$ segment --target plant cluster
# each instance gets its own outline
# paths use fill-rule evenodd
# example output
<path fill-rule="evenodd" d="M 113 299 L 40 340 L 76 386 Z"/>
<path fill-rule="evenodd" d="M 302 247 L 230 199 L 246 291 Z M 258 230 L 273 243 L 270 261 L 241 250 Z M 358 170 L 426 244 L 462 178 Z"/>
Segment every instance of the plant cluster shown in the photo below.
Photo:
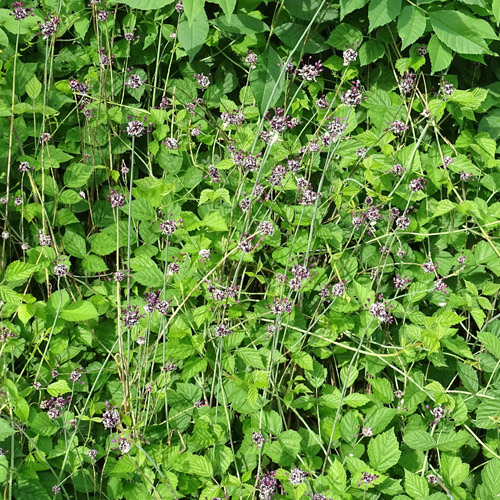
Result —
<path fill-rule="evenodd" d="M 0 0 L 0 154 L 3 167 L 0 171 L 0 480 L 4 499 L 219 499 L 374 500 L 492 500 L 500 495 L 500 323 L 497 304 L 500 287 L 500 164 L 497 154 L 500 85 L 498 64 L 500 1 L 314 0 L 45 0 L 8 3 Z"/>

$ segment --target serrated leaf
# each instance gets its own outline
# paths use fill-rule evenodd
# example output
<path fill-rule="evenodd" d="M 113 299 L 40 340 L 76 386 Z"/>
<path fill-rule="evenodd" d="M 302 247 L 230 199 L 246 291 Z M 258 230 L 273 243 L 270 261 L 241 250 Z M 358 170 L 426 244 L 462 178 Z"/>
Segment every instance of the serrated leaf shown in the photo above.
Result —
<path fill-rule="evenodd" d="M 304 369 L 307 370 L 312 370 L 313 368 L 313 359 L 308 353 L 301 351 L 296 353 L 292 353 L 292 359 L 299 367 Z"/>
<path fill-rule="evenodd" d="M 63 238 L 64 249 L 69 255 L 80 258 L 84 258 L 87 253 L 86 247 L 85 238 L 74 232 L 67 230 Z"/>
<path fill-rule="evenodd" d="M 362 44 L 359 50 L 359 56 L 360 66 L 362 67 L 374 62 L 384 56 L 385 50 L 384 45 L 380 42 L 372 40 L 368 40 L 368 41 Z"/>
<path fill-rule="evenodd" d="M 469 391 L 473 393 L 477 392 L 479 388 L 479 383 L 478 376 L 475 369 L 471 365 L 459 362 L 457 362 L 457 371 L 460 378 L 465 388 Z"/>
<path fill-rule="evenodd" d="M 384 25 L 395 19 L 400 14 L 402 1 L 400 0 L 371 0 L 368 8 L 369 30 L 371 32 L 376 28 Z"/>
<path fill-rule="evenodd" d="M 189 457 L 189 466 L 190 468 L 189 473 L 194 475 L 198 475 L 204 477 L 213 477 L 213 468 L 211 463 L 206 457 L 197 455 L 193 455 Z"/>
<path fill-rule="evenodd" d="M 468 432 L 464 430 L 460 430 L 457 432 L 440 433 L 437 437 L 437 448 L 442 451 L 448 451 L 453 452 L 463 447 L 468 440 L 469 436 Z"/>
<path fill-rule="evenodd" d="M 159 9 L 169 4 L 174 2 L 176 0 L 109 0 L 110 4 L 114 5 L 115 4 L 124 4 L 129 6 L 135 9 L 148 10 L 152 10 Z"/>
<path fill-rule="evenodd" d="M 95 318 L 99 315 L 93 304 L 89 301 L 80 300 L 69 304 L 64 309 L 60 314 L 61 318 L 68 321 L 83 321 Z"/>
<path fill-rule="evenodd" d="M 16 281 L 25 280 L 31 276 L 36 269 L 35 265 L 19 261 L 15 261 L 10 264 L 7 268 L 5 272 L 5 280 L 8 282 L 12 282 Z"/>
<path fill-rule="evenodd" d="M 250 87 L 256 99 L 260 104 L 260 110 L 262 113 L 275 104 L 281 95 L 284 85 L 284 73 L 282 70 L 282 62 L 279 56 L 269 44 L 267 49 L 259 56 L 257 66 L 250 74 Z"/>
<path fill-rule="evenodd" d="M 188 21 L 180 21 L 178 29 L 178 38 L 180 43 L 188 55 L 190 61 L 192 61 L 195 55 L 201 50 L 209 31 L 209 26 L 206 14 L 204 10 L 201 10 L 191 26 Z"/>
<path fill-rule="evenodd" d="M 269 31 L 269 26 L 261 20 L 244 13 L 232 14 L 230 21 L 227 16 L 220 16 L 213 21 L 215 25 L 224 32 L 239 34 L 244 34 L 251 35 L 257 33 L 261 33 Z"/>
<path fill-rule="evenodd" d="M 429 53 L 432 69 L 432 73 L 444 70 L 449 67 L 453 58 L 450 48 L 440 41 L 436 35 L 432 35 L 429 43 L 427 48 Z M 432 110 L 430 114 L 433 114 Z"/>
<path fill-rule="evenodd" d="M 203 219 L 203 224 L 211 231 L 220 232 L 227 231 L 228 228 L 224 219 L 219 212 L 209 212 Z"/>
<path fill-rule="evenodd" d="M 36 306 L 33 304 L 21 304 L 17 310 L 17 314 L 20 320 L 25 324 L 35 315 L 36 311 Z"/>
<path fill-rule="evenodd" d="M 62 395 L 67 393 L 72 392 L 72 391 L 68 384 L 65 380 L 61 379 L 50 384 L 47 388 L 47 392 L 52 396 L 57 397 L 58 395 Z"/>
<path fill-rule="evenodd" d="M 443 200 L 440 200 L 437 205 L 433 212 L 433 216 L 435 217 L 443 215 L 449 212 L 455 208 L 457 204 L 447 199 Z"/>
<path fill-rule="evenodd" d="M 436 446 L 435 439 L 427 432 L 423 430 L 417 430 L 413 431 L 409 431 L 404 434 L 403 439 L 404 443 L 410 448 L 414 450 L 421 451 L 426 451 L 431 449 Z"/>
<path fill-rule="evenodd" d="M 413 473 L 405 469 L 405 487 L 406 493 L 416 500 L 421 500 L 429 496 L 429 491 L 428 482 L 426 478 L 422 476 Z"/>
<path fill-rule="evenodd" d="M 241 358 L 244 363 L 252 367 L 264 370 L 267 369 L 263 362 L 261 354 L 257 350 L 250 348 L 239 348 L 236 352 L 237 356 Z"/>
<path fill-rule="evenodd" d="M 66 169 L 64 173 L 64 183 L 66 187 L 71 188 L 78 188 L 85 185 L 92 174 L 94 169 L 93 165 L 86 165 L 79 163 L 71 163 Z"/>
<path fill-rule="evenodd" d="M 15 433 L 14 429 L 12 427 L 9 423 L 9 422 L 2 418 L 0 418 L 0 441 L 3 441 L 10 436 Z"/>
<path fill-rule="evenodd" d="M 500 492 L 500 481 L 498 480 L 500 476 L 500 460 L 495 458 L 494 458 L 489 461 L 481 472 L 481 476 L 484 484 L 489 491 L 492 497 L 498 496 Z"/>
<path fill-rule="evenodd" d="M 429 17 L 435 33 L 439 40 L 451 49 L 461 54 L 478 54 L 491 53 L 484 39 L 471 27 L 474 23 L 474 18 L 457 11 L 447 10 L 443 9 L 429 12 Z"/>
<path fill-rule="evenodd" d="M 402 41 L 401 51 L 410 45 L 414 43 L 423 35 L 426 25 L 426 17 L 422 10 L 414 6 L 408 5 L 403 8 L 398 18 L 397 29 Z"/>
<path fill-rule="evenodd" d="M 27 83 L 25 89 L 29 97 L 34 100 L 39 96 L 42 88 L 42 84 L 41 83 L 36 77 L 37 76 L 33 76 L 31 80 Z"/>
<path fill-rule="evenodd" d="M 368 454 L 370 461 L 370 465 L 375 469 L 381 472 L 384 472 L 394 465 L 398 463 L 401 453 L 398 442 L 393 429 L 391 429 L 370 440 L 368 447 Z"/>
<path fill-rule="evenodd" d="M 354 11 L 359 9 L 363 7 L 367 4 L 369 0 L 340 0 L 341 16 L 341 20 L 347 15 Z"/>
<path fill-rule="evenodd" d="M 192 26 L 195 20 L 200 13 L 204 8 L 205 0 L 183 0 L 183 6 L 184 12 L 188 20 L 190 26 Z"/>
<path fill-rule="evenodd" d="M 6 286 L 0 285 L 0 300 L 1 300 L 9 304 L 15 305 L 19 305 L 21 301 L 18 295 L 13 289 Z"/>
<path fill-rule="evenodd" d="M 347 477 L 345 469 L 341 462 L 337 458 L 333 458 L 333 463 L 327 473 L 326 478 L 329 484 L 329 488 L 339 494 L 343 493 L 346 487 Z"/>
<path fill-rule="evenodd" d="M 500 360 L 500 340 L 495 336 L 489 332 L 481 332 L 477 335 L 479 339 L 485 348 L 498 359 Z"/>

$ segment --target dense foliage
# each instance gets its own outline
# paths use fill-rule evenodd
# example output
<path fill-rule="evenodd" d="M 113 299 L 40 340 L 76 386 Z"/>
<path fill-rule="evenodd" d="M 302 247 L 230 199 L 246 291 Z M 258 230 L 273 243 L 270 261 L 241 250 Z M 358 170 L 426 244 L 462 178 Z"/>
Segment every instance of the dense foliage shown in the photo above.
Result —
<path fill-rule="evenodd" d="M 500 496 L 500 316 L 497 303 L 500 286 L 500 163 L 496 157 L 500 129 L 499 0 L 340 0 L 340 4 L 323 0 L 108 0 L 27 0 L 27 4 L 0 2 L 0 233 L 0 350 L 1 354 L 0 479 L 3 498 L 20 500 L 69 499 L 301 499 L 492 500 Z"/>

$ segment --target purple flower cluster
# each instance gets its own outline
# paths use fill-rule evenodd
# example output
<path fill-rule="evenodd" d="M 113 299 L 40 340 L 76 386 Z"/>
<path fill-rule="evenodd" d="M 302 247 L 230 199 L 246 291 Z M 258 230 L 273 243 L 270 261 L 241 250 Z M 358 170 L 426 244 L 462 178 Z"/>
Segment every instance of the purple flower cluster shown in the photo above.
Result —
<path fill-rule="evenodd" d="M 285 110 L 283 108 L 277 107 L 274 112 L 274 116 L 271 118 L 269 118 L 270 111 L 266 115 L 266 117 L 269 121 L 269 125 L 272 130 L 277 133 L 282 133 L 288 128 L 294 128 L 298 123 L 297 119 L 290 118 L 290 116 L 284 114 Z"/>
<path fill-rule="evenodd" d="M 160 224 L 159 228 L 163 235 L 169 236 L 175 233 L 176 230 L 183 226 L 183 221 L 184 220 L 180 219 L 177 221 L 173 219 L 167 219 L 163 221 Z M 174 216 L 171 212 L 170 217 Z"/>
<path fill-rule="evenodd" d="M 145 82 L 140 75 L 136 74 L 131 74 L 128 79 L 125 83 L 130 89 L 136 89 L 141 87 Z"/>
<path fill-rule="evenodd" d="M 345 105 L 351 107 L 355 107 L 361 103 L 363 99 L 362 93 L 360 87 L 360 81 L 358 80 L 352 82 L 353 86 L 348 90 L 342 94 L 341 98 L 341 102 Z"/>
<path fill-rule="evenodd" d="M 259 484 L 259 488 L 260 492 L 259 497 L 262 500 L 269 500 L 274 493 L 276 489 L 278 482 L 276 478 L 276 471 L 271 471 L 270 473 L 266 474 L 261 478 L 257 477 Z"/>
<path fill-rule="evenodd" d="M 399 120 L 396 120 L 392 122 L 388 122 L 389 126 L 386 130 L 389 130 L 393 132 L 393 134 L 398 135 L 402 135 L 409 128 L 403 121 Z"/>
<path fill-rule="evenodd" d="M 12 12 L 10 15 L 13 15 L 15 20 L 22 20 L 30 16 L 34 16 L 33 12 L 34 10 L 33 8 L 29 9 L 27 9 L 24 2 L 22 2 L 18 1 L 11 4 Z"/>
<path fill-rule="evenodd" d="M 116 406 L 111 407 L 110 403 L 106 401 L 106 410 L 103 414 L 102 418 L 102 422 L 104 427 L 104 429 L 108 429 L 115 428 L 121 420 L 119 412 L 116 410 Z"/>
<path fill-rule="evenodd" d="M 244 119 L 243 113 L 239 112 L 238 110 L 234 109 L 232 113 L 226 112 L 222 112 L 220 116 L 225 128 L 229 125 L 235 125 L 239 126 L 243 123 Z"/>
<path fill-rule="evenodd" d="M 276 315 L 287 313 L 291 313 L 291 312 L 293 308 L 293 303 L 286 297 L 282 299 L 275 297 L 273 301 L 273 304 L 271 308 L 271 312 Z"/>
<path fill-rule="evenodd" d="M 71 395 L 66 398 L 59 396 L 57 398 L 53 397 L 49 400 L 43 400 L 40 404 L 40 409 L 45 410 L 50 419 L 55 419 L 62 414 L 61 410 L 67 405 L 71 402 Z"/>
<path fill-rule="evenodd" d="M 369 309 L 369 313 L 377 320 L 382 323 L 387 323 L 391 324 L 393 321 L 393 317 L 389 311 L 392 306 L 388 306 L 385 302 L 379 300 L 379 301 L 374 302 L 370 305 Z"/>
<path fill-rule="evenodd" d="M 305 81 L 316 81 L 316 78 L 324 68 L 322 66 L 322 61 L 316 61 L 315 63 L 311 63 L 311 58 L 310 56 L 307 62 L 303 61 L 302 66 L 297 70 L 297 74 Z"/>
<path fill-rule="evenodd" d="M 110 194 L 108 196 L 108 200 L 111 205 L 112 208 L 116 208 L 123 207 L 126 199 L 124 195 L 118 192 L 111 188 L 110 190 Z"/>
<path fill-rule="evenodd" d="M 130 306 L 129 304 L 126 308 L 122 309 L 122 319 L 125 327 L 132 327 L 138 325 L 139 321 L 145 315 L 140 315 L 138 307 L 135 305 Z"/>
<path fill-rule="evenodd" d="M 415 83 L 416 77 L 414 73 L 408 73 L 406 70 L 403 74 L 401 79 L 399 83 L 399 87 L 402 92 L 408 95 L 412 92 L 415 85 Z"/>
<path fill-rule="evenodd" d="M 58 26 L 60 25 L 60 18 L 56 16 L 51 14 L 49 18 L 46 18 L 44 23 L 39 22 L 40 26 L 41 34 L 43 35 L 43 39 L 46 39 L 56 34 Z"/>

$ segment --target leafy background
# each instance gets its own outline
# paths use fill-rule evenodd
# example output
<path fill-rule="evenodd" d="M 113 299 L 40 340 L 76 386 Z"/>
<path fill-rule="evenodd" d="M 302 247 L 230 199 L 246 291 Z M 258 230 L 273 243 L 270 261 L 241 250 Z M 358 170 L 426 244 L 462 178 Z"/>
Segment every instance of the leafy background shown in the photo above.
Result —
<path fill-rule="evenodd" d="M 47 0 L 28 4 L 34 15 L 16 22 L 6 1 L 0 3 L 1 88 L 0 127 L 2 240 L 0 290 L 2 329 L 0 476 L 5 499 L 267 498 L 261 479 L 275 470 L 274 498 L 490 500 L 500 495 L 500 326 L 497 301 L 500 285 L 498 121 L 500 0 L 435 1 L 367 0 L 268 0 L 184 0 L 182 13 L 172 0 L 132 0 L 101 3 Z M 299 122 L 266 144 L 259 133 L 267 130 L 279 106 Z M 166 315 L 143 310 L 151 287 L 171 304 Z M 303 176 L 323 196 L 310 206 L 302 204 L 296 186 Z M 278 277 L 282 273 L 291 281 L 293 265 L 306 263 L 311 274 L 296 291 Z M 311 81 L 285 69 L 321 60 L 324 70 Z M 288 172 L 279 186 L 270 182 L 273 168 L 299 158 L 300 172 Z M 340 98 L 359 79 L 365 100 L 350 110 Z M 342 140 L 321 145 L 328 124 L 346 118 Z M 257 171 L 246 171 L 234 158 L 239 150 L 259 156 Z M 150 133 L 131 139 L 126 132 L 128 122 L 144 119 Z M 370 304 L 385 301 L 393 322 L 380 321 L 370 313 Z M 55 419 L 50 417 L 44 400 L 71 397 Z M 55 34 L 45 38 L 37 34 L 51 14 L 61 18 Z M 365 218 L 371 206 L 380 214 L 375 225 L 356 228 L 355 217 Z M 137 325 L 127 327 L 123 310 L 136 305 L 142 317 Z M 415 73 L 415 84 L 407 96 L 398 85 L 405 72 Z M 107 402 L 120 413 L 111 429 L 103 424 Z M 237 125 L 225 125 L 220 117 L 237 109 L 245 120 Z M 408 211 L 409 228 L 396 227 L 392 210 Z M 344 292 L 323 300 L 320 291 L 341 281 Z M 287 299 L 295 305 L 289 313 L 276 314 L 273 302 Z M 175 233 L 165 236 L 159 224 L 167 219 L 178 221 Z M 108 199 L 111 188 L 123 196 L 123 206 L 112 208 Z M 409 126 L 403 136 L 386 129 L 396 119 Z M 65 258 L 69 274 L 56 277 L 53 262 Z M 357 59 L 344 67 L 345 46 L 358 50 Z M 259 223 L 270 220 L 275 233 L 261 238 Z M 297 486 L 290 483 L 294 467 L 308 474 Z M 133 73 L 146 82 L 135 90 L 125 84 Z M 252 252 L 243 253 L 238 245 L 254 233 Z M 424 190 L 411 192 L 409 181 L 425 178 Z M 209 75 L 210 86 L 203 91 L 194 75 Z M 74 78 L 89 87 L 83 94 L 69 87 Z M 394 276 L 410 278 L 404 289 L 394 288 Z M 51 237 L 51 246 L 40 246 L 39 231 Z M 256 68 L 245 62 L 249 51 L 257 55 Z M 177 150 L 164 146 L 166 137 L 178 140 Z M 218 169 L 220 182 L 212 182 L 209 166 Z M 446 81 L 455 87 L 450 97 L 442 93 Z M 261 182 L 265 193 L 258 201 L 254 189 Z M 212 290 L 232 290 L 219 301 Z M 100 48 L 112 60 L 101 65 Z M 395 162 L 404 169 L 399 177 L 392 172 Z M 221 324 L 233 333 L 217 337 Z M 316 102 L 324 95 L 328 104 L 325 111 Z M 28 162 L 32 169 L 20 173 L 20 162 Z M 109 11 L 108 20 L 98 20 L 101 10 Z M 115 281 L 116 271 L 124 272 L 125 280 Z M 209 258 L 200 258 L 199 250 L 210 250 Z M 437 262 L 429 274 L 422 265 Z M 267 441 L 258 447 L 255 432 Z M 250 196 L 250 209 L 239 207 Z M 133 43 L 123 37 L 133 31 Z"/>

